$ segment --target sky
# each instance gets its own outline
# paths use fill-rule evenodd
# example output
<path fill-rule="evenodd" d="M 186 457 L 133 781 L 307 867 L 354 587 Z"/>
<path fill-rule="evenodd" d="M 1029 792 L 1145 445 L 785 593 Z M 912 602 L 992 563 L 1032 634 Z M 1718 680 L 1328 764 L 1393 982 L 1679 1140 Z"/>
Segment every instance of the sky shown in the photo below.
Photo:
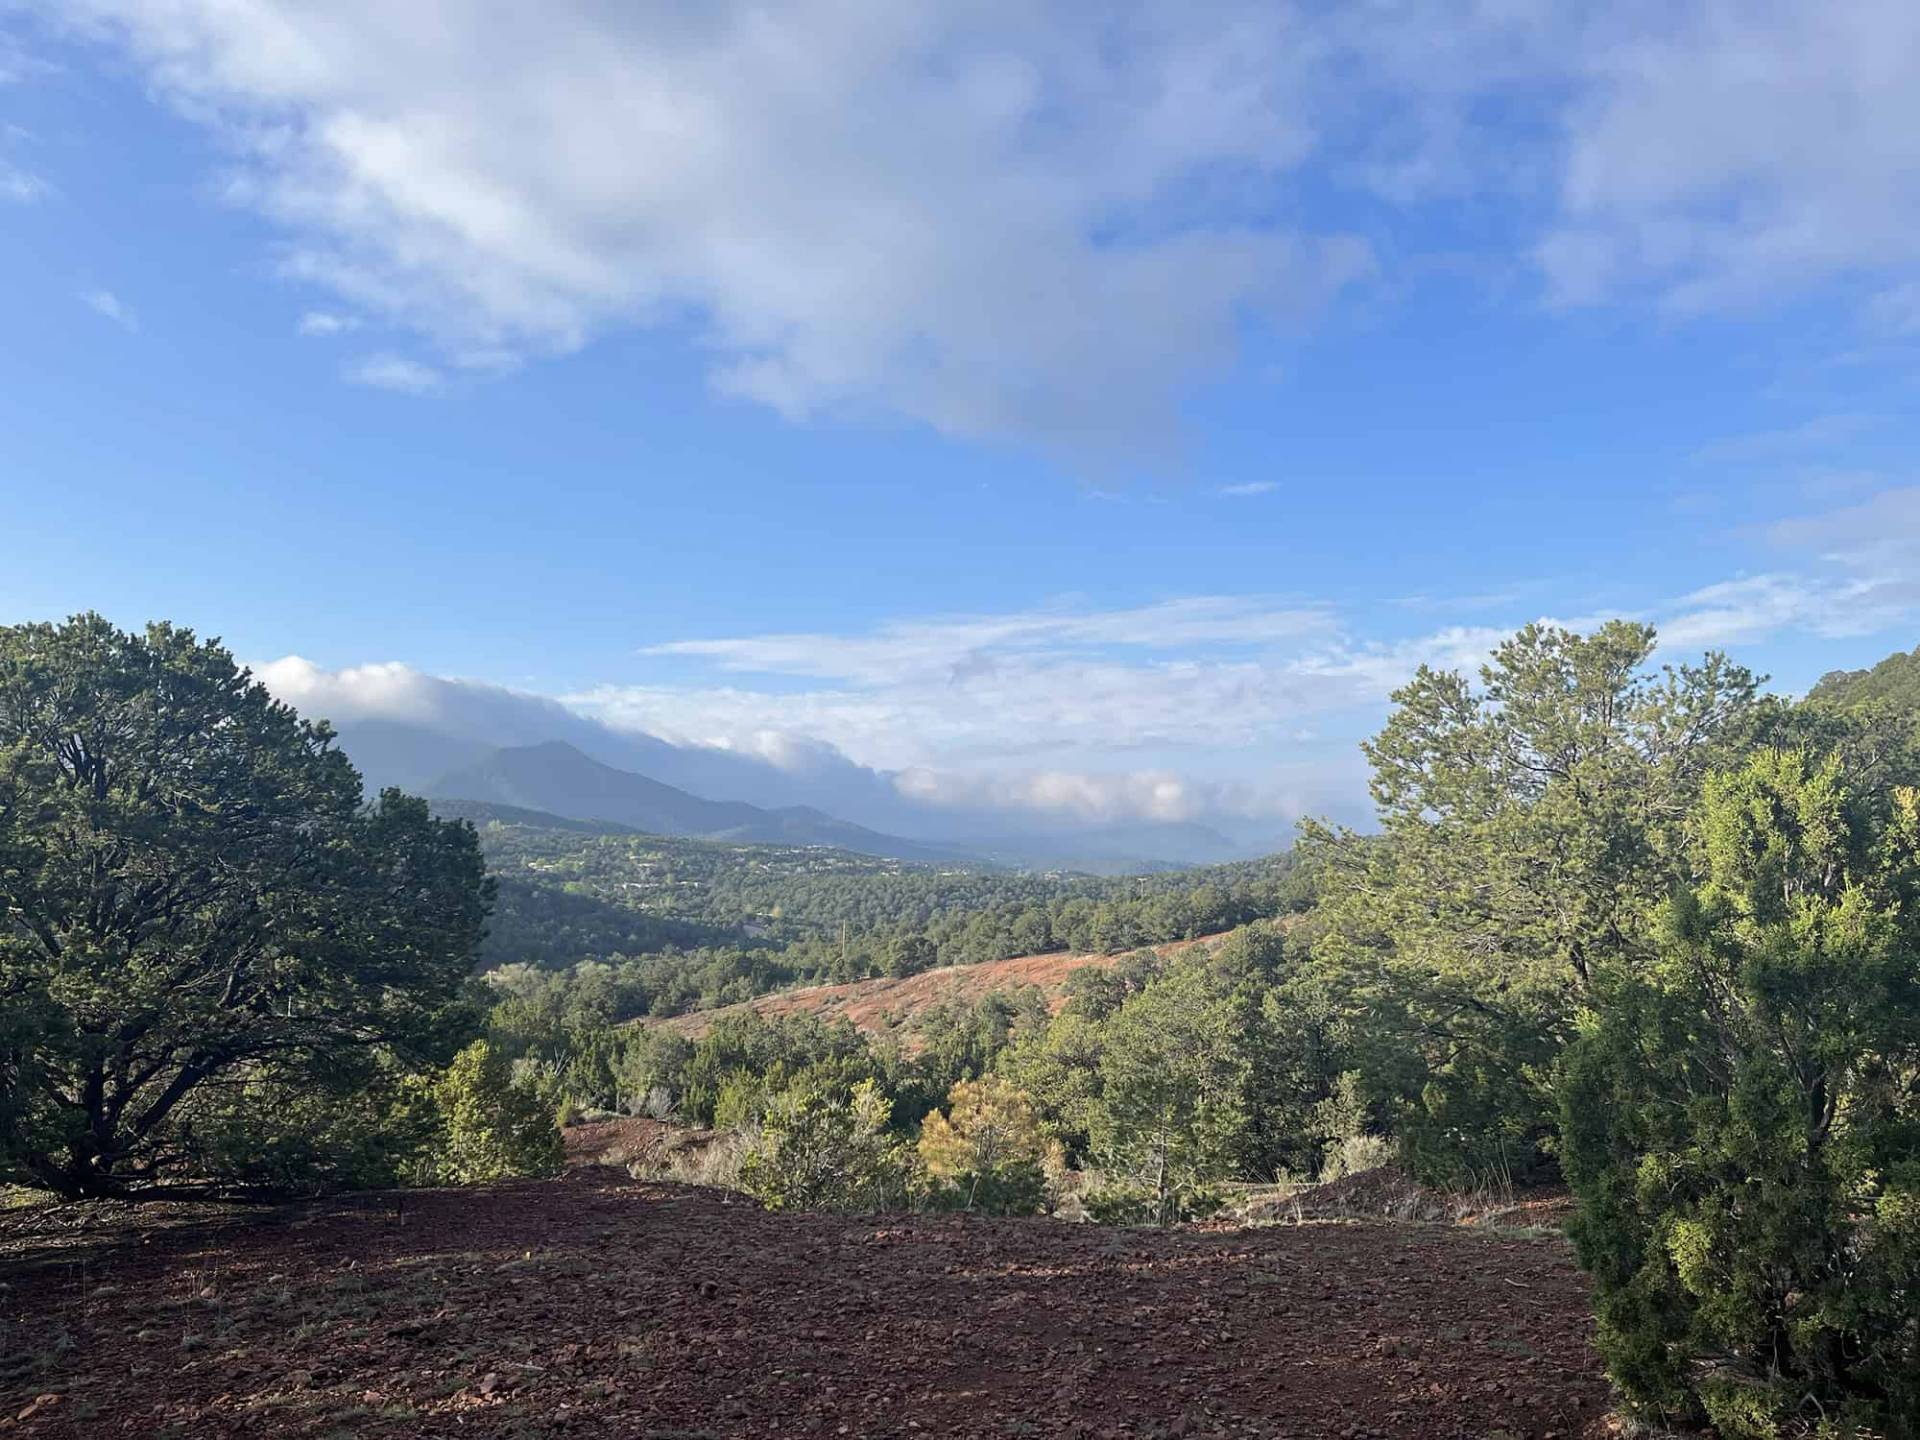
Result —
<path fill-rule="evenodd" d="M 1584 628 L 1615 614 L 1658 624 L 1664 660 L 1721 647 L 1790 691 L 1920 642 L 1920 8 L 1899 0 L 1574 5 L 1511 0 L 946 5 L 915 0 L 502 5 L 435 0 L 0 0 L 0 623 L 96 609 L 127 625 L 165 617 L 222 638 L 297 706 L 342 718 L 550 700 L 594 721 L 799 769 L 831 756 L 926 810 L 1067 821 L 1198 820 L 1244 838 L 1283 834 L 1299 814 L 1366 815 L 1362 739 L 1418 664 L 1473 667 L 1502 634 L 1538 618 Z"/>

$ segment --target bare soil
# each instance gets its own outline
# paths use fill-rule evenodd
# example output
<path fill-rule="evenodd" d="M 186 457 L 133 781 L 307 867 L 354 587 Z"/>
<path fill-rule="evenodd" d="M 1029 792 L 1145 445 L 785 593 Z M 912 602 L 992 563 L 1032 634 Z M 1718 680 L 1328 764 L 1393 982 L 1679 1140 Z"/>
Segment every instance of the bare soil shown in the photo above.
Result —
<path fill-rule="evenodd" d="M 240 1436 L 991 1437 L 1533 1437 L 1601 1435 L 1610 1396 L 1591 1350 L 1585 1286 L 1563 1241 L 1451 1225 L 1354 1221 L 1158 1233 L 1029 1220 L 769 1214 L 728 1193 L 638 1181 L 611 1166 L 583 1166 L 554 1181 L 368 1197 L 266 1211 L 54 1208 L 0 1215 L 0 1434 L 28 1436 Z"/>
<path fill-rule="evenodd" d="M 828 1021 L 844 1018 L 864 1033 L 883 1036 L 900 1032 L 910 1040 L 913 1024 L 935 1006 L 949 1002 L 972 1003 L 992 993 L 1034 986 L 1042 990 L 1055 1013 L 1066 1003 L 1066 977 L 1084 967 L 1110 968 L 1126 953 L 1102 954 L 1062 950 L 998 961 L 942 967 L 903 978 L 880 978 L 796 988 L 729 1005 L 658 1020 L 646 1019 L 634 1023 L 668 1029 L 697 1040 L 724 1017 L 751 1012 L 768 1018 L 809 1015 Z M 1220 939 L 1220 935 L 1150 947 L 1166 956 Z"/>

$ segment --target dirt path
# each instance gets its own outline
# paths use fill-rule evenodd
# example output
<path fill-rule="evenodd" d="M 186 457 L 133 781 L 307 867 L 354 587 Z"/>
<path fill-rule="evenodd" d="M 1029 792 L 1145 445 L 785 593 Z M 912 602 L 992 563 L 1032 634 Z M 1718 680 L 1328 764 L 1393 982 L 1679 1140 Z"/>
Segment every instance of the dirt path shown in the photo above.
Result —
<path fill-rule="evenodd" d="M 16 1246 L 0 1265 L 0 1433 L 39 1436 L 231 1436 L 1002 1437 L 1573 1437 L 1598 1432 L 1608 1395 L 1591 1350 L 1583 1284 L 1562 1242 L 1424 1225 L 1332 1224 L 1161 1234 L 1032 1221 L 768 1215 L 725 1193 L 634 1182 L 617 1170 L 587 1168 L 555 1181 L 407 1196 L 402 1215 L 364 1202 L 222 1226 L 162 1231 L 32 1265 Z"/>

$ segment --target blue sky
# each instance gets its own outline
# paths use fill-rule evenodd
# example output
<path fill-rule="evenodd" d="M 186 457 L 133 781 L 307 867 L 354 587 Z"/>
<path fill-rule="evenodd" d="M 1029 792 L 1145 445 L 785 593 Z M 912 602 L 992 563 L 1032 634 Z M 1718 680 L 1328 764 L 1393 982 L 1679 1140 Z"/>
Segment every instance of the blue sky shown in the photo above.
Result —
<path fill-rule="evenodd" d="M 1520 622 L 1626 614 L 1662 622 L 1677 657 L 1716 644 L 1792 688 L 1920 641 L 1920 486 L 1912 471 L 1920 349 L 1920 11 L 1884 0 L 1823 5 L 1215 4 L 1092 7 L 811 0 L 788 7 L 415 4 L 92 0 L 0 7 L 0 467 L 10 537 L 0 616 L 170 617 L 224 637 L 299 705 L 349 718 L 519 691 L 683 743 L 722 744 L 790 766 L 828 746 L 922 805 L 1065 819 L 1186 818 L 1276 835 L 1302 810 L 1361 812 L 1360 737 L 1416 663 L 1466 664 Z"/>

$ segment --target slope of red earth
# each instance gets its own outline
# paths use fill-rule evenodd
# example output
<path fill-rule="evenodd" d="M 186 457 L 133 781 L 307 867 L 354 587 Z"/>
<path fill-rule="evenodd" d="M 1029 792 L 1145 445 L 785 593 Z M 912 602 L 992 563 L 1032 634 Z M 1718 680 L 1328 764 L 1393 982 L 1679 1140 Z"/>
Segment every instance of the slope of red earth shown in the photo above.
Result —
<path fill-rule="evenodd" d="M 1030 1220 L 769 1214 L 728 1193 L 636 1181 L 614 1167 L 584 1166 L 554 1181 L 376 1197 L 257 1212 L 48 1209 L 0 1217 L 0 1433 L 13 1436 L 727 1437 L 1383 1437 L 1572 1437 L 1604 1434 L 1608 1392 L 1590 1348 L 1585 1289 L 1563 1242 L 1440 1225 L 1347 1222 L 1159 1233 Z"/>
<path fill-rule="evenodd" d="M 660 1020 L 644 1020 L 637 1023 L 670 1029 L 697 1041 L 723 1017 L 751 1012 L 767 1017 L 811 1015 L 827 1021 L 844 1018 L 866 1034 L 884 1035 L 910 1029 L 915 1021 L 935 1006 L 947 1002 L 972 1003 L 993 992 L 1037 985 L 1056 1012 L 1066 1003 L 1066 978 L 1081 967 L 1112 967 L 1123 955 L 1057 951 L 993 962 L 943 967 L 902 978 L 881 978 L 805 987 L 773 993 L 743 1002 Z M 1220 939 L 1218 935 L 1152 947 L 1165 956 Z"/>

